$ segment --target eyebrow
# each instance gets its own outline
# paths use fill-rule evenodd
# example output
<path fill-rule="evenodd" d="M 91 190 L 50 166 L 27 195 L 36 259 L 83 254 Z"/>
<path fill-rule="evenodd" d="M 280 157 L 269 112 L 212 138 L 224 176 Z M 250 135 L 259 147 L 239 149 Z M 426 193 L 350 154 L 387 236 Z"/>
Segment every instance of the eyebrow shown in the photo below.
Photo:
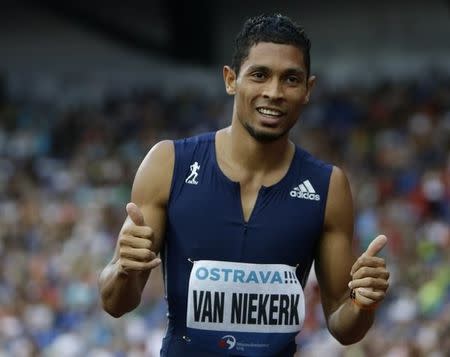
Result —
<path fill-rule="evenodd" d="M 306 72 L 302 69 L 298 68 L 289 68 L 283 72 L 287 75 L 295 75 L 304 76 Z"/>
<path fill-rule="evenodd" d="M 267 66 L 259 65 L 251 65 L 247 70 L 246 72 L 263 71 L 267 72 L 270 71 L 268 67 Z"/>
<path fill-rule="evenodd" d="M 283 71 L 283 75 L 296 75 L 303 76 L 305 75 L 305 71 L 303 69 L 294 67 L 292 68 L 287 68 L 287 69 Z M 270 68 L 266 66 L 262 65 L 251 65 L 247 70 L 246 72 L 250 73 L 255 71 L 270 72 L 271 72 Z"/>

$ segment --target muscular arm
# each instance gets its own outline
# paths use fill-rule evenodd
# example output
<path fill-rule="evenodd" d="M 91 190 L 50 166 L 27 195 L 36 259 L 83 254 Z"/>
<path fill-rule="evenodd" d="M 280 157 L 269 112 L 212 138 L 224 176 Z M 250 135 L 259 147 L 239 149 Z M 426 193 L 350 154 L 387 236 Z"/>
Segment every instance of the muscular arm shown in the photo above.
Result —
<path fill-rule="evenodd" d="M 356 259 L 352 253 L 353 219 L 353 210 L 352 197 L 347 179 L 342 171 L 338 168 L 334 167 L 331 177 L 325 216 L 324 231 L 317 253 L 315 267 L 318 280 L 320 286 L 323 309 L 330 333 L 341 343 L 345 345 L 355 343 L 362 339 L 374 321 L 374 313 L 370 310 L 363 310 L 353 304 L 349 297 L 350 291 L 347 285 L 351 279 L 350 271 Z"/>
<path fill-rule="evenodd" d="M 137 307 L 141 299 L 141 295 L 149 276 L 151 269 L 160 264 L 160 260 L 156 257 L 162 247 L 165 229 L 166 211 L 173 171 L 174 159 L 174 150 L 172 141 L 162 141 L 153 147 L 141 163 L 134 180 L 131 196 L 131 201 L 136 205 L 135 209 L 143 214 L 135 218 L 127 217 L 120 231 L 113 258 L 103 270 L 98 281 L 102 304 L 105 311 L 115 317 L 119 317 Z M 133 248 L 139 248 L 142 253 L 142 260 L 134 258 L 129 260 L 125 249 L 121 246 L 125 240 L 130 239 L 134 235 L 140 235 L 149 239 L 134 239 Z M 141 218 L 139 226 L 134 223 Z"/>

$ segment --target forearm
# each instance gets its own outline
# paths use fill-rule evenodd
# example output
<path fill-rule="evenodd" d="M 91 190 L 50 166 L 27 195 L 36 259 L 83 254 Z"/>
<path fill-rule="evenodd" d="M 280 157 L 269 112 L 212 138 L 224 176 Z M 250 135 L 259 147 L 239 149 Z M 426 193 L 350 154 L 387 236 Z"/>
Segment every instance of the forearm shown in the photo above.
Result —
<path fill-rule="evenodd" d="M 135 271 L 125 272 L 119 269 L 118 265 L 114 263 L 110 263 L 105 268 L 100 275 L 98 282 L 103 309 L 111 315 L 115 317 L 119 317 L 137 307 L 140 302 L 142 290 L 148 277 L 149 272 L 139 272 Z"/>
<path fill-rule="evenodd" d="M 359 341 L 363 338 L 374 322 L 374 310 L 362 309 L 352 302 L 350 298 L 347 298 L 336 311 L 331 314 L 328 319 L 328 328 L 330 332 L 338 341 L 344 345 L 347 345 L 355 343 Z"/>

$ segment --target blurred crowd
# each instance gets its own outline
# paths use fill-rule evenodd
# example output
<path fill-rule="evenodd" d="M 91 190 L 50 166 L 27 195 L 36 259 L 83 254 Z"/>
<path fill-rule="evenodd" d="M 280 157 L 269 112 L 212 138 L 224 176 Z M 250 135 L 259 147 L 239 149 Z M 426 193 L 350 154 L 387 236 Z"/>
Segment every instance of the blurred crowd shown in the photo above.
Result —
<path fill-rule="evenodd" d="M 12 95 L 8 79 L 0 82 L 0 356 L 99 356 L 157 356 L 164 331 L 166 307 L 160 271 L 154 272 L 138 309 L 119 319 L 112 318 L 101 309 L 97 287 L 97 275 L 111 258 L 118 233 L 126 214 L 125 210 L 135 172 L 146 152 L 159 140 L 179 138 L 217 129 L 229 124 L 232 98 L 206 95 L 200 91 L 184 90 L 168 95 L 161 92 L 156 84 L 118 91 L 111 88 L 95 102 L 76 101 L 66 102 L 64 89 L 51 99 L 42 97 L 32 91 Z M 421 356 L 444 357 L 450 354 L 450 77 L 437 73 L 425 73 L 418 80 L 380 80 L 376 83 L 336 87 L 323 81 L 316 87 L 312 100 L 292 133 L 292 140 L 324 160 L 340 166 L 349 176 L 355 201 L 355 254 L 362 252 L 376 235 L 383 232 L 390 239 L 383 253 L 391 270 L 390 287 L 386 300 L 379 309 L 374 327 L 360 343 L 346 347 L 340 346 L 327 332 L 320 303 L 320 293 L 313 272 L 306 287 L 307 315 L 304 328 L 298 337 L 298 356 Z"/>

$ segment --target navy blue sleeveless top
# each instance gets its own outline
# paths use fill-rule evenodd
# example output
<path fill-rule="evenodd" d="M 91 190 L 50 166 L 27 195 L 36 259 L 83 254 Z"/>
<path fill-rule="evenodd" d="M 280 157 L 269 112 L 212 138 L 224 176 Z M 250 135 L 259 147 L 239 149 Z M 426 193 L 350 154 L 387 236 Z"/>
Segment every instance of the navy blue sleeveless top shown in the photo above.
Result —
<path fill-rule="evenodd" d="M 216 159 L 215 132 L 175 141 L 175 163 L 168 205 L 165 242 L 161 254 L 163 265 L 166 299 L 168 303 L 168 325 L 161 352 L 161 356 L 180 357 L 198 357 L 215 356 L 192 342 L 186 328 L 187 295 L 192 262 L 198 260 L 211 260 L 263 264 L 285 264 L 297 267 L 296 276 L 304 288 L 323 229 L 324 215 L 332 166 L 319 161 L 297 146 L 293 159 L 285 176 L 277 183 L 269 187 L 262 186 L 258 194 L 255 205 L 248 222 L 244 222 L 240 193 L 240 185 L 226 177 L 219 167 Z M 297 348 L 293 340 L 275 356 L 292 356 Z"/>

